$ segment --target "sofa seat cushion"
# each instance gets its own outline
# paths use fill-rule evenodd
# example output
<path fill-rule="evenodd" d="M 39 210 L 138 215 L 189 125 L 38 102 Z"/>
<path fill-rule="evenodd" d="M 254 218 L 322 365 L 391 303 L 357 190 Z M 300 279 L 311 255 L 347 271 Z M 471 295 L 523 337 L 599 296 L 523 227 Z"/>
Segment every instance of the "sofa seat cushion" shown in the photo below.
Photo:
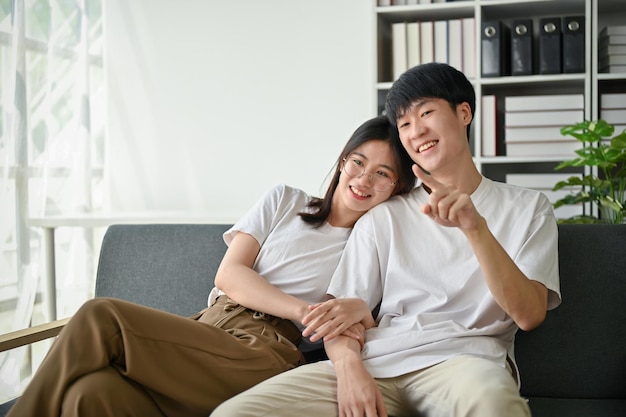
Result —
<path fill-rule="evenodd" d="M 599 417 L 622 417 L 626 416 L 626 399 L 583 399 L 561 398 L 530 397 L 528 399 L 533 417 Z"/>

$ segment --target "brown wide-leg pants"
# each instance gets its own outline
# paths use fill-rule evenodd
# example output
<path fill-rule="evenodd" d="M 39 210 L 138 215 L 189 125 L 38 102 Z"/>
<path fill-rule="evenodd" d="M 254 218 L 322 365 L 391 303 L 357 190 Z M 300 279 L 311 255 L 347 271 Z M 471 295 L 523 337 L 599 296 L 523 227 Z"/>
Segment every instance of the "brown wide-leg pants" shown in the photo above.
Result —
<path fill-rule="evenodd" d="M 291 322 L 248 310 L 222 296 L 216 303 L 193 318 L 187 318 L 116 299 L 98 298 L 86 302 L 64 328 L 21 397 L 9 412 L 8 417 L 107 416 L 142 416 L 206 416 L 220 403 L 259 382 L 305 362 L 296 346 L 301 332 Z"/>

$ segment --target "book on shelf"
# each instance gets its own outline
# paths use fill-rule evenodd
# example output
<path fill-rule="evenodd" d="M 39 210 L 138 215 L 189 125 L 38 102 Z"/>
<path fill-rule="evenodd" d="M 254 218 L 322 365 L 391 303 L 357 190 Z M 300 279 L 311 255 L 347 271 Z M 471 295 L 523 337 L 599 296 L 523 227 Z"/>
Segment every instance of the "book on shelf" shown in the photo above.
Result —
<path fill-rule="evenodd" d="M 600 48 L 599 47 L 598 54 L 600 56 L 604 56 L 616 54 L 626 54 L 626 45 L 615 45 L 607 44 Z"/>
<path fill-rule="evenodd" d="M 482 156 L 496 156 L 497 152 L 497 99 L 495 95 L 484 95 L 482 98 L 482 108 L 481 110 L 482 114 L 481 119 L 482 123 L 481 144 L 481 152 Z"/>
<path fill-rule="evenodd" d="M 598 38 L 602 38 L 607 36 L 616 35 L 626 35 L 626 25 L 613 25 L 609 26 L 605 26 L 600 30 Z"/>
<path fill-rule="evenodd" d="M 507 156 L 524 157 L 540 157 L 544 156 L 555 157 L 561 157 L 564 159 L 569 159 L 575 157 L 575 151 L 581 148 L 580 143 L 574 139 L 567 140 L 547 141 L 531 141 L 527 142 L 519 141 L 513 141 L 505 140 Z"/>
<path fill-rule="evenodd" d="M 531 75 L 533 72 L 533 34 L 532 19 L 521 19 L 517 20 L 513 20 L 511 34 L 511 75 Z"/>
<path fill-rule="evenodd" d="M 448 64 L 460 71 L 464 72 L 463 63 L 463 36 L 461 19 L 452 19 L 448 21 Z"/>
<path fill-rule="evenodd" d="M 448 63 L 448 20 L 438 20 L 433 22 L 433 33 L 434 61 L 442 63 Z"/>
<path fill-rule="evenodd" d="M 562 44 L 561 21 L 561 17 L 549 17 L 539 19 L 539 40 L 538 44 L 539 62 L 539 74 L 556 74 L 562 72 L 562 57 L 561 48 Z"/>
<path fill-rule="evenodd" d="M 600 110 L 609 109 L 626 109 L 626 93 L 605 93 L 600 95 Z M 623 121 L 626 123 L 626 120 Z"/>
<path fill-rule="evenodd" d="M 579 73 L 585 71 L 585 16 L 571 16 L 563 18 L 562 31 L 562 65 L 564 73 Z"/>
<path fill-rule="evenodd" d="M 561 126 L 570 125 L 578 123 L 584 119 L 584 110 L 555 110 L 543 111 L 505 112 L 505 127 L 553 126 Z"/>
<path fill-rule="evenodd" d="M 407 22 L 406 32 L 407 42 L 406 41 L 407 49 L 407 62 L 408 68 L 410 68 L 420 64 L 421 63 L 420 50 L 420 35 L 419 22 Z"/>
<path fill-rule="evenodd" d="M 616 124 L 622 124 L 626 123 L 626 109 L 601 109 L 600 114 L 600 118 L 605 120 L 607 123 L 615 125 Z"/>
<path fill-rule="evenodd" d="M 603 56 L 599 58 L 599 66 L 601 67 L 605 67 L 613 65 L 626 65 L 626 54 L 613 54 L 609 55 Z"/>
<path fill-rule="evenodd" d="M 440 62 L 447 63 L 461 71 L 469 78 L 475 78 L 474 37 L 474 18 L 470 19 L 456 19 L 436 21 L 425 21 L 399 22 L 391 24 L 392 46 L 392 71 L 394 80 L 407 69 L 425 62 Z M 464 26 L 463 20 L 467 20 L 467 24 Z M 463 30 L 467 30 L 467 35 Z"/>
<path fill-rule="evenodd" d="M 482 21 L 481 32 L 481 44 L 482 48 L 481 67 L 483 77 L 494 77 L 508 75 L 510 67 L 510 32 L 507 26 L 498 20 Z"/>
<path fill-rule="evenodd" d="M 532 126 L 528 127 L 505 127 L 504 132 L 506 143 L 515 142 L 536 142 L 549 141 L 553 142 L 564 141 L 570 141 L 575 140 L 571 137 L 563 135 L 560 133 L 561 126 L 541 126 L 539 127 Z"/>
<path fill-rule="evenodd" d="M 559 182 L 568 180 L 571 176 L 575 176 L 577 174 L 565 173 L 510 173 L 505 175 L 505 182 L 509 184 L 515 185 L 520 187 L 538 190 L 551 190 Z M 566 187 L 565 190 L 573 190 L 578 187 Z"/>
<path fill-rule="evenodd" d="M 617 25 L 615 26 L 606 26 L 600 31 L 598 43 L 598 62 L 599 72 L 604 73 L 626 73 L 626 25 Z"/>
<path fill-rule="evenodd" d="M 626 35 L 610 35 L 608 36 L 599 38 L 598 43 L 599 50 L 607 46 L 612 45 L 626 45 Z"/>
<path fill-rule="evenodd" d="M 398 22 L 396 23 L 392 23 L 392 57 L 393 79 L 396 79 L 408 69 L 407 56 L 407 26 L 405 22 Z"/>
<path fill-rule="evenodd" d="M 434 21 L 422 21 L 419 26 L 420 28 L 420 42 L 421 62 L 424 63 L 433 62 L 435 53 L 434 50 Z"/>
<path fill-rule="evenodd" d="M 470 79 L 476 78 L 476 52 L 475 17 L 461 18 L 462 26 L 462 34 L 463 40 L 462 44 L 463 62 L 463 73 Z"/>
<path fill-rule="evenodd" d="M 600 72 L 605 73 L 626 73 L 626 65 L 612 65 L 600 68 Z"/>
<path fill-rule="evenodd" d="M 580 110 L 584 109 L 584 94 L 553 94 L 549 95 L 537 95 L 515 96 L 505 96 L 505 111 L 527 111 L 550 110 Z"/>
<path fill-rule="evenodd" d="M 578 191 L 580 187 L 566 187 L 562 189 L 554 191 L 552 189 L 558 182 L 565 181 L 570 177 L 576 174 L 569 174 L 529 173 L 520 174 L 512 173 L 506 174 L 505 181 L 506 183 L 524 188 L 537 190 L 545 194 L 549 201 L 553 204 L 558 200 Z M 583 214 L 583 207 L 581 203 L 576 205 L 565 205 L 555 209 L 554 213 L 557 218 L 567 218 Z"/>

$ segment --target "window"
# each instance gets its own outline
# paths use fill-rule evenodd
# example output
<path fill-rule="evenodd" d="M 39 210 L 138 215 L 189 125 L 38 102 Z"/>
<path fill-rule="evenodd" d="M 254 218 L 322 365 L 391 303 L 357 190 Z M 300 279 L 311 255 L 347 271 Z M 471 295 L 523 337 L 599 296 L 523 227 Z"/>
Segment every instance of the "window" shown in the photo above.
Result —
<path fill-rule="evenodd" d="M 90 213 L 103 205 L 103 174 L 105 154 L 105 112 L 102 46 L 103 38 L 102 8 L 104 0 L 0 0 L 0 333 L 48 321 L 41 302 L 43 290 L 42 231 L 29 224 L 29 218 Z M 58 281 L 56 291 L 58 316 L 71 315 L 79 305 L 93 294 L 94 268 L 94 231 L 81 229 L 60 230 L 56 239 Z M 19 393 L 47 350 L 47 346 L 39 347 L 35 345 L 0 354 L 0 392 L 8 398 L 0 398 L 0 402 Z"/>

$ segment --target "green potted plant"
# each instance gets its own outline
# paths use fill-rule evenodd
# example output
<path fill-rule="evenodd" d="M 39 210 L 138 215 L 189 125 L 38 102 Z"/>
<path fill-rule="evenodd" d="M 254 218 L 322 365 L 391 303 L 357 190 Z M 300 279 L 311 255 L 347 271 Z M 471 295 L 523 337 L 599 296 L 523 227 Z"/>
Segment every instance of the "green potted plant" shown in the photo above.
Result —
<path fill-rule="evenodd" d="M 568 167 L 595 167 L 590 174 L 579 176 L 572 176 L 565 181 L 560 181 L 552 189 L 557 190 L 567 187 L 577 187 L 578 191 L 554 202 L 554 208 L 569 204 L 593 203 L 598 209 L 600 216 L 580 215 L 558 221 L 562 223 L 609 223 L 620 224 L 624 222 L 626 211 L 625 191 L 626 185 L 626 130 L 613 137 L 615 127 L 604 120 L 586 121 L 561 128 L 561 134 L 572 136 L 581 142 L 582 148 L 575 151 L 578 157 L 560 163 L 554 170 L 558 170 Z"/>

